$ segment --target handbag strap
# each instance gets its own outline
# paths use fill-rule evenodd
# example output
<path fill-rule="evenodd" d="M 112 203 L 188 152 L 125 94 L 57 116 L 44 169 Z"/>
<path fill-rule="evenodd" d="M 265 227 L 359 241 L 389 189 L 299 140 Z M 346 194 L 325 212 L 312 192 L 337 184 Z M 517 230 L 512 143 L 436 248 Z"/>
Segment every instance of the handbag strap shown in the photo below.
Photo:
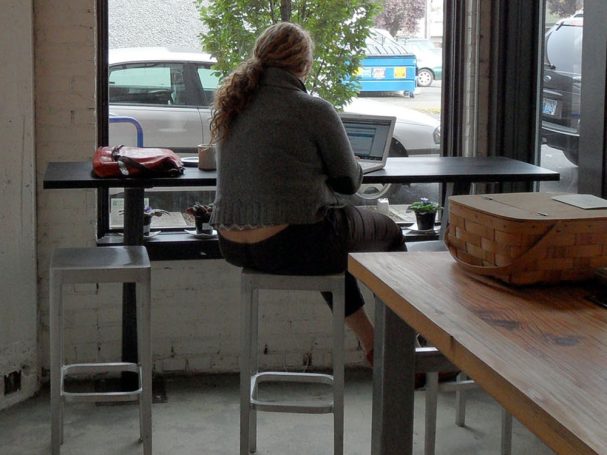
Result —
<path fill-rule="evenodd" d="M 520 269 L 529 263 L 541 257 L 542 249 L 546 244 L 550 242 L 553 237 L 561 233 L 563 225 L 563 221 L 558 221 L 529 249 L 517 257 L 513 259 L 510 264 L 501 266 L 481 266 L 468 264 L 457 257 L 457 249 L 450 241 L 450 226 L 447 227 L 445 241 L 455 260 L 463 268 L 468 271 L 482 275 L 505 275 L 510 274 L 514 270 Z"/>
<path fill-rule="evenodd" d="M 152 172 L 150 169 L 143 164 L 129 157 L 120 155 L 117 160 L 122 173 L 124 174 L 121 165 L 127 170 L 125 175 L 129 175 L 128 167 L 137 168 L 142 171 L 142 174 L 146 174 Z"/>
<path fill-rule="evenodd" d="M 129 176 L 129 171 L 127 166 L 121 158 L 125 158 L 120 155 L 120 150 L 125 146 L 123 145 L 124 144 L 113 147 L 111 151 L 111 156 L 112 160 L 116 162 L 120 171 L 123 176 Z"/>

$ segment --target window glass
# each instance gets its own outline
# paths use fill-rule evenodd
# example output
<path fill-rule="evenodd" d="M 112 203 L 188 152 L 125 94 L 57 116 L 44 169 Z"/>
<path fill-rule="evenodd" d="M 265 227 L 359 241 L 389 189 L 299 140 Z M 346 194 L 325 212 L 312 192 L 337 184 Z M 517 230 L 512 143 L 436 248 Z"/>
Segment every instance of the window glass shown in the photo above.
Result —
<path fill-rule="evenodd" d="M 167 88 L 171 87 L 170 68 L 156 65 L 154 66 L 134 67 L 130 66 L 114 69 L 110 69 L 109 82 L 110 85 L 124 85 L 138 87 L 152 86 L 162 88 Z"/>
<path fill-rule="evenodd" d="M 131 117 L 142 126 L 144 147 L 168 147 L 185 156 L 194 156 L 197 145 L 209 142 L 209 124 L 214 96 L 219 82 L 212 69 L 213 61 L 201 47 L 199 36 L 205 33 L 194 2 L 190 0 L 174 0 L 170 9 L 142 9 L 129 0 L 112 0 L 108 6 L 108 17 L 110 117 L 110 144 L 136 145 L 135 130 L 131 124 L 112 122 L 112 117 Z M 394 116 L 397 120 L 390 146 L 390 157 L 436 156 L 440 154 L 440 123 L 443 23 L 443 0 L 426 0 L 422 9 L 415 10 L 416 19 L 395 24 L 378 20 L 372 30 L 358 75 L 361 83 L 360 93 L 344 108 L 345 112 Z M 396 207 L 404 213 L 404 206 L 423 196 L 439 201 L 439 184 L 385 185 L 367 184 L 349 201 L 357 205 L 376 206 L 380 198 L 389 198 L 392 209 Z M 212 192 L 203 194 L 195 188 L 146 191 L 149 205 L 175 213 L 183 213 L 186 207 L 196 201 L 206 203 L 213 200 Z M 111 195 L 112 225 L 119 230 L 121 222 L 119 214 L 122 194 L 115 193 Z M 153 222 L 162 227 L 164 217 L 159 217 Z M 170 224 L 167 216 L 167 229 L 176 229 Z M 154 36 L 150 38 L 149 30 L 155 30 Z M 416 47 L 406 48 L 407 42 Z M 132 33 L 123 33 L 128 28 Z"/>
<path fill-rule="evenodd" d="M 200 81 L 202 85 L 205 90 L 214 90 L 218 88 L 219 82 L 219 78 L 215 74 L 215 73 L 212 69 L 204 67 L 198 67 L 198 74 Z"/>
<path fill-rule="evenodd" d="M 552 69 L 557 69 L 562 72 L 580 75 L 582 58 L 581 54 L 583 31 L 583 17 L 570 20 L 565 20 L 555 27 L 546 35 L 545 42 L 545 63 Z"/>
<path fill-rule="evenodd" d="M 215 93 L 217 88 L 219 84 L 219 78 L 215 74 L 215 73 L 212 69 L 205 67 L 198 67 L 197 73 L 203 90 L 203 103 L 206 105 L 212 105 Z"/>
<path fill-rule="evenodd" d="M 147 64 L 145 65 L 110 65 L 109 80 L 109 103 L 136 104 L 185 105 L 189 102 L 186 96 L 186 87 L 184 81 L 184 70 L 182 65 Z"/>
<path fill-rule="evenodd" d="M 577 11 L 574 5 L 567 9 L 558 1 L 548 0 L 546 4 L 546 31 L 544 39 L 544 59 L 542 79 L 541 132 L 540 166 L 560 172 L 561 176 L 560 182 L 541 182 L 540 191 L 578 192 L 578 153 L 581 104 L 583 20 L 583 2 L 579 2 Z"/>

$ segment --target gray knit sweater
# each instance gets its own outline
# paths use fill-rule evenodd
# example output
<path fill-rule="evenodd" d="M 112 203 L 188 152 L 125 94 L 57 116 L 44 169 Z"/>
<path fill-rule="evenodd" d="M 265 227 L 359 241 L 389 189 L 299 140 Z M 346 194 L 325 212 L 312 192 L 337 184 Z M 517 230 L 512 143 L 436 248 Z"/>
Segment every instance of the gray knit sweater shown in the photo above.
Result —
<path fill-rule="evenodd" d="M 332 105 L 324 100 L 307 94 L 302 83 L 292 73 L 276 68 L 267 68 L 255 95 L 243 113 L 237 116 L 226 140 L 218 144 L 218 167 L 217 190 L 211 224 L 227 226 L 264 226 L 280 224 L 305 224 L 319 222 L 327 207 L 339 204 L 334 193 L 353 194 L 362 182 L 362 171 L 355 159 L 341 120 Z"/>

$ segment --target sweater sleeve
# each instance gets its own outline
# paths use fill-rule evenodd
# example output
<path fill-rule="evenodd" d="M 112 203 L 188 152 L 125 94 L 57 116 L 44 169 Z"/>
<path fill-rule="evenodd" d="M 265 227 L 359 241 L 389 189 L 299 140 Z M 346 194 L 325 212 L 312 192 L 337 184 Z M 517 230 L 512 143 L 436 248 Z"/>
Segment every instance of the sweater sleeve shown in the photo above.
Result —
<path fill-rule="evenodd" d="M 331 104 L 318 98 L 317 114 L 313 117 L 312 121 L 318 148 L 326 172 L 328 176 L 327 183 L 334 191 L 344 194 L 352 194 L 356 192 L 362 183 L 362 169 L 356 160 L 344 127 L 339 116 Z"/>

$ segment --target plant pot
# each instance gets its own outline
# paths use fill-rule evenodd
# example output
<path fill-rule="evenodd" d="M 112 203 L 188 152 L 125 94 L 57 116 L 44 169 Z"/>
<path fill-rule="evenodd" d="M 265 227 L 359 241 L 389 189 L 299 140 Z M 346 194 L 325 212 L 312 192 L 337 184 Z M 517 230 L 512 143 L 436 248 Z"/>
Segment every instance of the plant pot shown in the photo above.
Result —
<path fill-rule="evenodd" d="M 195 221 L 196 233 L 199 234 L 208 234 L 212 233 L 213 229 L 211 225 L 210 226 L 208 217 L 195 217 Z"/>
<path fill-rule="evenodd" d="M 429 230 L 434 229 L 435 222 L 436 218 L 436 211 L 431 213 L 416 213 L 417 229 L 420 230 Z"/>

